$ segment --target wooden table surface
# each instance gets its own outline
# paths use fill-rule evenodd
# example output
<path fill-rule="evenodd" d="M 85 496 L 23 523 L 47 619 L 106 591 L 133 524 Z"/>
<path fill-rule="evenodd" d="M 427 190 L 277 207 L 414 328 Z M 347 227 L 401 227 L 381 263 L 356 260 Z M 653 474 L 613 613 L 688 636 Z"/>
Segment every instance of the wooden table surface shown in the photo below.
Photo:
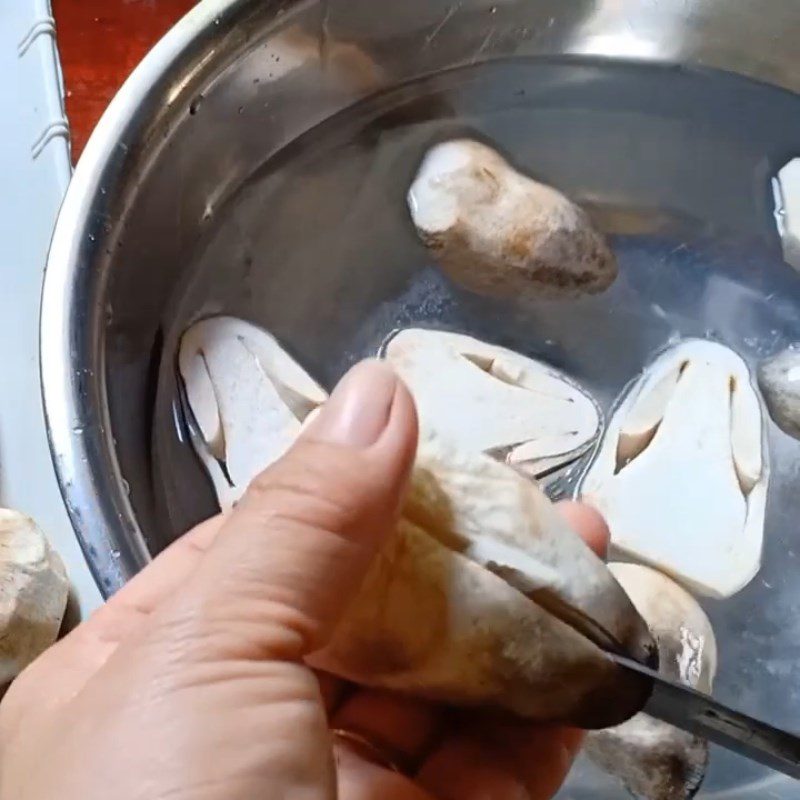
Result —
<path fill-rule="evenodd" d="M 157 40 L 194 4 L 195 0 L 52 0 L 67 94 L 67 112 L 71 126 L 73 159 L 77 160 L 89 135 L 111 99 L 128 75 Z"/>

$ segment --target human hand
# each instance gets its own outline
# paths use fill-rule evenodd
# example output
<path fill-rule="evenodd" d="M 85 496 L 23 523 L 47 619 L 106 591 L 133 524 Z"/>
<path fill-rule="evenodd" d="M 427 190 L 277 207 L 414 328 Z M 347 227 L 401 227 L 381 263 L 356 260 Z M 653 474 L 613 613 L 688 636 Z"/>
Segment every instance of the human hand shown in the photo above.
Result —
<path fill-rule="evenodd" d="M 370 361 L 351 370 L 291 452 L 257 478 L 235 510 L 200 525 L 168 549 L 93 616 L 35 662 L 15 681 L 0 708 L 0 800 L 220 800 L 334 800 L 546 800 L 562 781 L 582 738 L 578 731 L 538 727 L 447 711 L 425 702 L 352 686 L 309 670 L 302 660 L 326 641 L 377 550 L 394 525 L 414 455 L 417 433 L 414 405 L 406 389 L 387 367 Z M 562 504 L 562 511 L 595 549 L 603 550 L 608 532 L 596 513 L 576 504 Z"/>

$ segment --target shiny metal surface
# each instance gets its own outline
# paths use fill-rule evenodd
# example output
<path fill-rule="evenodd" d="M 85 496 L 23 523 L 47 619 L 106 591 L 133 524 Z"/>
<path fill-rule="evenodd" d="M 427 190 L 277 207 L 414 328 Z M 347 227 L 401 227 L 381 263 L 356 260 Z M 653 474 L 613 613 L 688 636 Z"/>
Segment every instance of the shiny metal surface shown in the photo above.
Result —
<path fill-rule="evenodd" d="M 605 405 L 672 330 L 700 336 L 711 329 L 746 350 L 751 364 L 762 350 L 800 337 L 799 288 L 780 269 L 766 185 L 773 169 L 800 147 L 800 117 L 794 93 L 800 91 L 800 5 L 794 0 L 604 0 L 441 0 L 284 2 L 261 0 L 204 0 L 161 42 L 125 85 L 96 130 L 75 173 L 53 240 L 44 287 L 42 322 L 42 381 L 53 455 L 67 507 L 98 582 L 107 595 L 116 590 L 187 524 L 214 510 L 188 447 L 164 433 L 172 412 L 169 376 L 177 332 L 192 316 L 219 311 L 239 313 L 268 324 L 318 378 L 330 384 L 351 359 L 369 350 L 396 320 L 437 321 L 532 349 L 569 367 L 588 383 Z M 586 304 L 565 328 L 563 310 L 539 308 L 535 321 L 455 295 L 432 274 L 385 187 L 402 195 L 420 150 L 432 138 L 470 127 L 501 143 L 520 163 L 578 197 L 615 233 L 632 278 L 610 300 L 622 309 L 635 296 L 670 314 L 670 326 L 652 316 L 610 317 L 605 306 Z M 778 623 L 768 615 L 760 592 L 745 593 L 719 614 L 726 629 L 737 633 L 722 656 L 742 660 L 751 646 L 764 649 L 764 663 L 795 634 L 798 605 L 789 589 L 769 596 L 782 605 Z M 763 580 L 782 581 L 781 553 L 791 550 L 793 480 L 788 467 L 773 493 L 777 534 Z M 800 712 L 796 691 L 785 704 L 753 687 L 763 663 L 735 673 L 721 691 L 746 694 L 754 713 Z M 709 784 L 724 797 L 748 797 L 754 782 L 765 780 L 775 799 L 794 797 L 784 785 L 736 763 L 722 762 L 734 778 Z M 565 798 L 618 796 L 584 793 L 603 781 L 581 770 Z M 614 346 L 613 360 L 589 346 L 599 325 Z M 706 72 L 721 69 L 770 84 L 773 89 Z M 778 440 L 777 455 L 793 465 L 790 443 Z M 695 277 L 697 264 L 710 265 L 710 277 Z M 666 267 L 681 280 L 658 282 Z M 725 239 L 732 229 L 748 246 Z M 786 666 L 783 681 L 800 678 Z M 175 476 L 191 475 L 190 490 Z M 725 246 L 712 245 L 722 230 Z"/>

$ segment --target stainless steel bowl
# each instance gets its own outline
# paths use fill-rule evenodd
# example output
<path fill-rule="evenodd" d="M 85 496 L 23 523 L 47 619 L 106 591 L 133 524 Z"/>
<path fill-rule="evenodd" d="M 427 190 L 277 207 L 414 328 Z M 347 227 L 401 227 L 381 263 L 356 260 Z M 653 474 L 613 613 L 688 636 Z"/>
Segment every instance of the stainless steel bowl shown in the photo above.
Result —
<path fill-rule="evenodd" d="M 372 0 L 204 0 L 164 38 L 129 79 L 100 122 L 76 170 L 59 219 L 47 267 L 42 310 L 42 381 L 53 456 L 67 507 L 94 574 L 105 595 L 115 591 L 183 528 L 214 510 L 206 486 L 172 419 L 175 341 L 183 326 L 201 314 L 222 311 L 248 316 L 269 326 L 321 380 L 332 383 L 349 362 L 372 349 L 389 327 L 405 320 L 425 320 L 473 330 L 545 356 L 581 375 L 606 404 L 671 332 L 734 339 L 752 363 L 766 350 L 800 337 L 797 277 L 782 268 L 767 183 L 779 163 L 800 149 L 800 4 L 795 0 L 416 0 L 377 3 Z M 522 310 L 481 303 L 446 286 L 429 266 L 404 217 L 403 193 L 424 146 L 444 135 L 467 130 L 498 140 L 520 163 L 579 198 L 616 235 L 630 274 L 609 307 L 590 301 L 570 310 L 543 305 L 532 318 Z M 767 648 L 759 663 L 767 670 L 797 631 L 791 590 L 778 595 L 753 590 L 716 613 L 726 631 L 722 657 L 746 658 L 747 646 Z M 740 666 L 721 692 L 745 697 L 751 711 L 775 716 L 800 710 L 800 674 L 785 666 L 787 703 L 753 688 L 765 675 Z M 774 546 L 791 550 L 796 455 L 778 440 L 785 468 L 773 492 Z M 750 766 L 719 756 L 718 797 L 749 797 L 762 775 Z M 759 796 L 794 797 L 792 787 L 767 775 Z M 651 310 L 625 317 L 631 292 Z M 587 798 L 580 774 L 567 797 Z M 763 609 L 782 602 L 780 623 Z M 773 646 L 758 640 L 774 629 Z M 594 775 L 585 786 L 603 786 Z"/>

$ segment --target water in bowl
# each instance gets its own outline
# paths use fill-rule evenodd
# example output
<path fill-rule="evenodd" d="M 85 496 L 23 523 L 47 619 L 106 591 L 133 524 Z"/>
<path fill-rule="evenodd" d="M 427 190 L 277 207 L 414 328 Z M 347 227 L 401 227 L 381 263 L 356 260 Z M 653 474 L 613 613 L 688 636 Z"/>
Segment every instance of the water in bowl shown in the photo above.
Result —
<path fill-rule="evenodd" d="M 273 156 L 213 214 L 195 253 L 190 282 L 180 288 L 169 311 L 154 431 L 162 544 L 214 509 L 210 489 L 174 423 L 174 351 L 181 329 L 199 316 L 217 313 L 236 314 L 269 328 L 310 373 L 329 388 L 355 360 L 374 353 L 384 336 L 395 327 L 420 324 L 464 331 L 552 363 L 583 382 L 607 411 L 619 392 L 661 346 L 682 336 L 710 337 L 736 349 L 750 365 L 800 339 L 800 278 L 782 259 L 774 222 L 770 178 L 800 147 L 800 97 L 725 74 L 594 61 L 538 60 L 497 62 L 454 70 L 380 94 L 330 119 Z M 424 151 L 433 143 L 460 134 L 491 140 L 521 169 L 578 199 L 611 235 L 620 261 L 620 277 L 610 290 L 595 298 L 527 305 L 491 301 L 465 293 L 444 279 L 416 238 L 406 210 L 405 193 Z M 763 569 L 749 587 L 728 601 L 704 603 L 718 634 L 721 664 L 715 691 L 720 699 L 784 727 L 800 728 L 800 528 L 800 444 L 770 426 L 772 474 Z M 715 750 L 702 797 L 797 797 L 794 785 L 728 753 Z M 623 797 L 618 784 L 581 763 L 561 796 L 567 800 Z"/>

